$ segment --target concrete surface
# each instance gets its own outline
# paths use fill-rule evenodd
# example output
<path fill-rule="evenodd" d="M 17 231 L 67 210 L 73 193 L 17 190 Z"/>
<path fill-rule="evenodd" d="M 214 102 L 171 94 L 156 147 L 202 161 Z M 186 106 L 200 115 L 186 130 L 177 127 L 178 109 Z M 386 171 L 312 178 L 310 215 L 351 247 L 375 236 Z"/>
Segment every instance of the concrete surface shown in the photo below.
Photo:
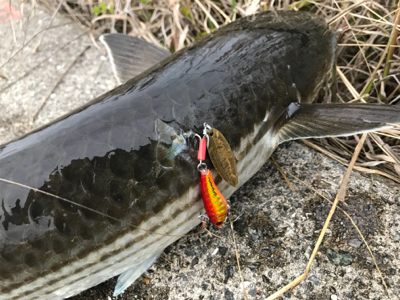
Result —
<path fill-rule="evenodd" d="M 45 124 L 101 94 L 113 88 L 115 84 L 111 69 L 106 59 L 106 52 L 95 48 L 86 33 L 87 28 L 80 28 L 69 19 L 55 18 L 48 30 L 46 30 L 51 22 L 52 16 L 36 8 L 34 15 L 30 12 L 31 8 L 25 5 L 25 17 L 12 20 L 17 42 L 14 44 L 12 25 L 11 20 L 0 22 L 0 67 L 6 62 L 5 66 L 0 69 L 0 75 L 6 76 L 8 80 L 0 79 L 0 144 L 5 142 L 30 130 Z M 35 121 L 32 119 L 47 98 L 49 98 Z M 26 46 L 11 60 L 7 62 L 11 55 L 21 48 L 25 41 Z M 0 13 L 6 11 L 3 4 L 9 1 L 0 0 Z M 72 65 L 74 61 L 87 46 L 91 47 Z M 57 83 L 70 66 L 73 65 L 58 86 Z M 34 50 L 43 36 L 42 41 L 37 51 Z M 18 10 L 18 6 L 14 4 L 14 11 Z M 57 84 L 56 90 L 52 91 Z"/>
<path fill-rule="evenodd" d="M 268 163 L 231 198 L 231 219 L 235 220 L 234 225 L 243 277 L 249 299 L 263 299 L 302 273 L 328 213 L 330 205 L 294 179 L 290 179 L 296 190 L 292 192 L 274 165 Z M 71 69 L 45 105 L 36 122 L 31 121 L 33 116 L 62 74 L 85 47 L 92 45 L 87 36 L 83 36 L 55 55 L 56 50 L 83 32 L 82 28 L 69 24 L 70 20 L 56 18 L 51 26 L 60 26 L 46 32 L 39 52 L 32 53 L 32 49 L 36 46 L 39 36 L 0 71 L 9 81 L 0 79 L 0 143 L 8 141 L 32 128 L 46 123 L 113 87 L 114 83 L 108 63 L 102 63 L 103 52 L 91 46 Z M 117 299 L 244 299 L 237 267 L 231 231 L 229 225 L 218 231 L 208 226 L 212 231 L 225 239 L 221 239 L 204 234 L 183 238 L 169 247 L 151 268 L 139 280 Z M 328 232 L 307 279 L 296 288 L 292 294 L 287 293 L 280 299 L 389 299 L 385 293 L 378 274 L 366 249 L 353 226 L 343 214 L 336 212 Z M 392 299 L 400 299 L 400 186 L 389 180 L 376 176 L 352 172 L 346 204 L 340 204 L 352 217 L 370 244 L 391 292 Z M 341 165 L 299 143 L 285 143 L 273 154 L 279 164 L 312 185 L 333 200 L 345 170 Z M 0 22 L 0 66 L 8 59 L 12 51 L 19 48 L 24 37 L 20 21 L 26 22 L 26 14 L 24 19 L 13 19 L 18 42 L 14 48 L 10 21 Z M 71 299 L 111 299 L 116 277 Z M 26 40 L 37 32 L 47 27 L 52 18 L 46 13 L 36 10 L 35 16 L 30 17 Z M 52 58 L 11 86 L 7 87 L 41 61 L 54 54 Z M 200 231 L 198 226 L 191 233 Z"/>

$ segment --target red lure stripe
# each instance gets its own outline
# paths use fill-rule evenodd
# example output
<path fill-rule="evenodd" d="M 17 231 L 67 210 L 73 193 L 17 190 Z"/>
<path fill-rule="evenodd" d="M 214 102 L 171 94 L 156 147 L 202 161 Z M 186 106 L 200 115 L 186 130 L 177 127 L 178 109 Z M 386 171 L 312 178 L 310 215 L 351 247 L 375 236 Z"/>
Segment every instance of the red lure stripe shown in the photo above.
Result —
<path fill-rule="evenodd" d="M 213 179 L 211 172 L 207 169 L 201 172 L 201 190 L 205 209 L 211 223 L 219 229 L 224 223 L 228 213 L 229 208 L 227 203 L 224 197 L 218 189 Z"/>
<path fill-rule="evenodd" d="M 205 160 L 206 153 L 207 141 L 206 139 L 200 139 L 199 144 L 198 156 L 198 160 L 203 161 Z"/>

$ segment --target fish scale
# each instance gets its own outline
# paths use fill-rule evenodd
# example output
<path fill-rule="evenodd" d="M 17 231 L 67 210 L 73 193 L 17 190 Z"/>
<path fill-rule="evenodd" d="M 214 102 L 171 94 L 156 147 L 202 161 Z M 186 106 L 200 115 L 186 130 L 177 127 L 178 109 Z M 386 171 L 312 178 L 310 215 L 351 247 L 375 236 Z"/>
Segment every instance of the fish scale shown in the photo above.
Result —
<path fill-rule="evenodd" d="M 197 149 L 190 135 L 200 131 L 204 121 L 223 133 L 238 161 L 239 188 L 266 162 L 279 142 L 293 138 L 285 125 L 295 126 L 298 119 L 304 123 L 309 109 L 299 109 L 295 119 L 282 118 L 292 102 L 308 103 L 313 100 L 325 75 L 331 69 L 336 45 L 334 36 L 322 20 L 303 12 L 267 12 L 238 20 L 200 39 L 193 45 L 174 54 L 122 85 L 52 123 L 0 147 L 0 177 L 68 199 L 78 205 L 9 183 L 0 182 L 0 299 L 60 299 L 69 297 L 151 259 L 166 247 L 199 223 L 198 214 L 203 208 L 199 189 L 200 179 L 197 169 Z M 222 194 L 227 198 L 237 189 L 228 185 L 216 176 L 215 181 Z M 311 136 L 323 136 L 318 131 L 319 111 L 327 108 L 323 106 L 311 111 L 315 127 Z M 399 121 L 399 111 L 394 109 L 384 118 L 384 123 Z M 350 134 L 354 132 L 339 126 L 332 129 L 331 135 Z M 370 119 L 376 129 L 385 126 L 378 121 L 379 114 Z M 286 136 L 280 136 L 274 125 L 278 121 L 279 128 Z M 206 165 L 214 172 L 211 162 L 206 158 Z M 368 114 L 363 110 L 363 116 L 368 119 Z"/>

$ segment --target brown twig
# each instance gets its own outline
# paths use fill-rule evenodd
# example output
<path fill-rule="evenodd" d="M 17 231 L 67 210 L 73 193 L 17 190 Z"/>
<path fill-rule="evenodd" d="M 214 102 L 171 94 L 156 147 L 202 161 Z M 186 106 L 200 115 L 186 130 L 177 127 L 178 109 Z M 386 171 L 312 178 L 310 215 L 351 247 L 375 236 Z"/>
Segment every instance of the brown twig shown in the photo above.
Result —
<path fill-rule="evenodd" d="M 37 64 L 28 71 L 18 78 L 12 82 L 10 83 L 0 90 L 0 94 L 4 92 L 18 82 L 29 75 L 30 73 L 39 67 L 45 62 L 47 61 L 61 51 L 78 39 L 87 34 L 87 31 L 84 32 L 80 34 L 76 37 L 65 44 L 54 52 L 49 56 Z"/>
<path fill-rule="evenodd" d="M 371 173 L 380 175 L 388 178 L 396 182 L 400 183 L 400 179 L 397 178 L 391 175 L 384 172 L 378 170 L 374 170 L 358 166 L 353 166 L 354 169 L 362 172 L 371 174 Z M 344 162 L 328 151 L 314 144 L 309 141 L 305 140 L 300 140 L 307 145 L 317 150 L 331 158 L 344 165 L 346 166 L 350 165 L 348 163 Z"/>
<path fill-rule="evenodd" d="M 23 43 L 23 44 L 20 49 L 19 49 L 8 58 L 0 67 L 0 69 L 1 69 L 19 53 L 24 49 L 26 45 L 27 45 L 39 35 L 44 32 L 51 29 L 57 28 L 69 25 L 74 23 L 68 22 L 70 23 L 66 23 L 58 25 L 53 26 L 49 28 L 44 29 L 40 31 L 35 34 L 25 43 L 25 37 Z M 86 35 L 86 32 L 85 33 Z"/>
<path fill-rule="evenodd" d="M 244 296 L 246 300 L 248 300 L 248 297 L 246 291 L 242 274 L 240 266 L 239 257 L 239 256 L 236 243 L 234 231 L 233 226 L 233 224 L 231 220 L 229 220 L 230 222 L 232 233 L 233 240 L 235 251 L 237 262 L 239 272 L 243 288 Z"/>
<path fill-rule="evenodd" d="M 351 217 L 345 210 L 338 206 L 337 208 L 349 219 L 353 226 L 356 230 L 366 246 L 369 252 L 381 279 L 387 293 L 390 298 L 390 294 L 389 290 L 386 284 L 383 276 L 378 266 L 375 258 L 369 245 L 360 230 Z M 300 179 L 291 173 L 287 170 L 283 169 L 286 173 L 294 178 L 307 187 L 312 190 L 321 197 L 333 205 L 333 202 L 323 195 L 310 185 Z"/>
<path fill-rule="evenodd" d="M 291 190 L 294 191 L 295 191 L 295 189 L 289 180 L 286 176 L 283 170 L 272 156 L 270 159 L 272 163 L 276 166 L 283 177 L 285 181 L 288 185 Z"/>
<path fill-rule="evenodd" d="M 39 114 L 43 108 L 46 104 L 48 100 L 58 86 L 70 70 L 76 63 L 81 56 L 90 48 L 90 46 L 86 46 L 72 62 L 66 70 L 61 76 L 58 80 L 45 99 L 37 111 L 33 116 L 32 118 L 32 122 L 34 122 L 37 118 Z"/>
<path fill-rule="evenodd" d="M 363 134 L 354 152 L 352 159 L 340 185 L 338 193 L 326 219 L 325 223 L 318 239 L 304 273 L 293 281 L 276 292 L 267 298 L 267 300 L 271 300 L 275 299 L 281 295 L 288 290 L 292 290 L 306 278 L 311 268 L 313 262 L 321 244 L 325 234 L 327 228 L 334 213 L 339 201 L 344 201 L 346 191 L 348 182 L 354 165 L 365 140 L 367 135 Z"/>
<path fill-rule="evenodd" d="M 38 43 L 34 49 L 33 52 L 37 52 L 40 45 L 43 39 L 46 34 L 47 30 L 49 29 L 53 22 L 56 16 L 64 1 L 65 0 L 60 0 L 59 4 L 54 12 L 50 22 L 46 29 L 44 34 L 41 37 Z"/>

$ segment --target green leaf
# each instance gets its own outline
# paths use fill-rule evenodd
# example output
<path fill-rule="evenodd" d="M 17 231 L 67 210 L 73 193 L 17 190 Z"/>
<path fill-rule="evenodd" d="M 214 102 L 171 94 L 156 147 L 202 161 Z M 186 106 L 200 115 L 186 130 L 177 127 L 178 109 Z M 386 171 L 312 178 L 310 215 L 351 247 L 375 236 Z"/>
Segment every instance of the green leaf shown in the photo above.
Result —
<path fill-rule="evenodd" d="M 215 26 L 213 22 L 208 18 L 207 19 L 207 24 L 211 31 L 215 29 Z"/>
<path fill-rule="evenodd" d="M 205 31 L 194 37 L 195 41 L 196 40 L 203 36 L 207 35 L 207 32 Z"/>
<path fill-rule="evenodd" d="M 187 7 L 182 7 L 182 11 L 184 15 L 190 19 L 191 19 L 191 17 L 189 11 Z"/>
<path fill-rule="evenodd" d="M 147 5 L 147 4 L 151 4 L 152 2 L 152 0 L 140 0 L 141 3 Z"/>
<path fill-rule="evenodd" d="M 114 12 L 114 6 L 111 4 L 109 8 L 110 13 L 113 14 Z"/>
<path fill-rule="evenodd" d="M 105 3 L 100 3 L 100 9 L 102 14 L 105 14 L 107 10 L 106 5 Z"/>
<path fill-rule="evenodd" d="M 232 10 L 234 10 L 236 6 L 236 0 L 232 0 L 231 4 Z"/>
<path fill-rule="evenodd" d="M 95 5 L 93 8 L 93 12 L 97 17 L 100 13 L 100 10 L 98 6 Z"/>

